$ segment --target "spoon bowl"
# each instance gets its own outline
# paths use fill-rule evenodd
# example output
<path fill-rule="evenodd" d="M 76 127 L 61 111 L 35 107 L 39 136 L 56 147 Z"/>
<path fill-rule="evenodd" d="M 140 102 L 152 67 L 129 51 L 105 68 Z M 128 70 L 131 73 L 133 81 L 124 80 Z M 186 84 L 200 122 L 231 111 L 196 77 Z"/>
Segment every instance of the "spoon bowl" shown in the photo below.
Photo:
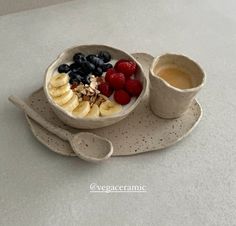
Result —
<path fill-rule="evenodd" d="M 79 132 L 81 133 L 73 134 L 72 136 L 69 140 L 74 152 L 76 153 L 76 155 L 82 159 L 89 161 L 94 162 L 102 161 L 107 159 L 111 156 L 113 152 L 113 148 L 112 143 L 108 140 L 106 139 L 91 133 L 85 132 Z"/>

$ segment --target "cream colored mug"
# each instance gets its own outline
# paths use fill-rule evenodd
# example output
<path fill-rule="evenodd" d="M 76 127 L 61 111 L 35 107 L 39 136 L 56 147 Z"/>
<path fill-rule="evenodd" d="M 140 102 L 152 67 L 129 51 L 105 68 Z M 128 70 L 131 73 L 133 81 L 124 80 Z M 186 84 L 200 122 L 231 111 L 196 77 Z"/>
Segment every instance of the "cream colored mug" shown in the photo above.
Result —
<path fill-rule="evenodd" d="M 154 59 L 150 68 L 149 76 L 150 84 L 150 99 L 149 101 L 151 109 L 155 115 L 164 118 L 177 118 L 183 115 L 188 108 L 198 92 L 203 86 L 205 82 L 205 73 L 197 63 L 187 57 L 182 55 L 172 54 L 164 54 Z M 158 75 L 158 70 L 165 67 L 172 67 L 172 66 L 184 71 L 190 76 L 191 84 L 192 84 L 191 88 L 183 89 L 175 87 L 170 84 L 165 80 Z"/>

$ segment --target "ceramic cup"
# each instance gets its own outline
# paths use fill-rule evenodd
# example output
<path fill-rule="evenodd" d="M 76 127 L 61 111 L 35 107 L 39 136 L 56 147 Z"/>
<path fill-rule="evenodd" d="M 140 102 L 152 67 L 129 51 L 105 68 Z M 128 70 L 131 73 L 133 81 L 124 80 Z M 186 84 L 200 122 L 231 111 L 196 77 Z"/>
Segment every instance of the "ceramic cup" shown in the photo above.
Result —
<path fill-rule="evenodd" d="M 155 115 L 164 118 L 177 118 L 184 114 L 199 91 L 203 87 L 205 80 L 205 73 L 197 63 L 187 57 L 182 55 L 172 54 L 164 54 L 154 59 L 150 68 L 149 76 L 150 84 L 150 99 L 149 101 L 151 109 Z M 184 71 L 188 73 L 191 79 L 192 84 L 192 88 L 186 89 L 180 89 L 175 87 L 171 85 L 163 79 L 153 72 L 158 72 L 158 69 L 168 65 L 172 65 L 179 68 Z"/>

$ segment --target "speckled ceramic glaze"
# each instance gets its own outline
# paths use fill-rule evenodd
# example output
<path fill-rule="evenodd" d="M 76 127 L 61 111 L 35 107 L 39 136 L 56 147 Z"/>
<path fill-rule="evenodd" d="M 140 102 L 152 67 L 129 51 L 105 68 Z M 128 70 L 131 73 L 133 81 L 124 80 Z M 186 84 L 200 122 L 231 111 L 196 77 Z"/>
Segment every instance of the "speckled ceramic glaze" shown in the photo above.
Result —
<path fill-rule="evenodd" d="M 200 90 L 204 84 L 205 80 L 205 74 L 199 65 L 195 62 L 187 57 L 182 55 L 172 54 L 165 54 L 161 56 L 154 59 L 152 64 L 150 68 L 149 78 L 150 82 L 150 106 L 154 114 L 163 118 L 177 118 L 184 114 L 192 103 L 196 95 Z M 188 72 L 191 77 L 192 82 L 195 87 L 188 89 L 180 89 L 172 86 L 167 82 L 154 73 L 155 69 L 161 68 L 166 65 L 174 65 Z"/>
<path fill-rule="evenodd" d="M 111 126 L 92 130 L 79 130 L 80 131 L 88 131 L 104 137 L 108 139 L 112 142 L 114 150 L 113 151 L 113 156 L 120 156 L 131 155 L 166 148 L 176 143 L 189 134 L 201 119 L 202 111 L 198 102 L 194 100 L 185 114 L 177 119 L 163 119 L 158 117 L 153 114 L 149 107 L 149 93 L 147 89 L 143 99 L 138 107 L 125 119 Z M 68 142 L 64 141 L 46 130 L 33 120 L 26 116 L 28 122 L 33 133 L 40 142 L 56 153 L 67 156 L 75 156 L 75 154 L 72 150 Z M 74 133 L 78 132 L 78 130 L 64 124 L 55 114 L 52 110 L 46 98 L 42 88 L 32 94 L 27 101 L 30 105 L 46 119 L 51 122 Z M 149 70 L 153 57 L 144 53 L 137 53 L 132 55 L 142 64 L 146 76 L 148 76 Z"/>
<path fill-rule="evenodd" d="M 147 80 L 143 72 L 142 66 L 136 60 L 133 56 L 121 50 L 112 47 L 101 45 L 80 45 L 82 46 L 77 46 L 66 50 L 61 54 L 58 57 L 49 67 L 46 71 L 44 85 L 44 90 L 47 101 L 48 100 L 49 104 L 54 112 L 64 123 L 68 125 L 76 128 L 87 129 L 91 129 L 104 127 L 118 122 L 128 116 L 138 105 L 143 97 L 147 87 Z M 74 116 L 53 102 L 48 91 L 48 83 L 60 64 L 71 61 L 75 53 L 80 52 L 86 54 L 95 54 L 102 50 L 107 51 L 111 54 L 113 60 L 126 59 L 136 61 L 137 65 L 137 69 L 135 77 L 141 81 L 143 85 L 143 89 L 139 97 L 134 100 L 131 105 L 123 106 L 123 110 L 120 113 L 110 116 L 94 118 L 79 118 Z"/>
<path fill-rule="evenodd" d="M 28 117 L 29 117 L 36 122 L 46 130 L 52 134 L 58 135 L 57 137 L 62 139 L 70 144 L 73 151 L 78 157 L 84 160 L 91 162 L 99 162 L 109 159 L 113 152 L 113 146 L 111 142 L 107 139 L 103 137 L 96 135 L 93 133 L 85 132 L 71 133 L 69 130 L 61 128 L 61 127 L 47 120 L 38 112 L 31 107 L 25 102 L 19 98 L 12 95 L 7 99 L 11 102 L 26 113 Z"/>

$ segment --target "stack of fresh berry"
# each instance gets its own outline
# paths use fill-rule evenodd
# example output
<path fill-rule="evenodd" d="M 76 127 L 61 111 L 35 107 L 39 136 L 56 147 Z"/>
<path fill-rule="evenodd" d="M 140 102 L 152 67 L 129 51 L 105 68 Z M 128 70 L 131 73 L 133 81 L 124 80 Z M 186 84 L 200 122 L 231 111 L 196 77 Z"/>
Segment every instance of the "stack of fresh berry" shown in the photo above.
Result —
<path fill-rule="evenodd" d="M 97 55 L 93 54 L 90 54 L 86 56 L 82 53 L 81 52 L 77 53 L 73 56 L 73 63 L 69 65 L 67 64 L 63 64 L 58 67 L 58 72 L 61 73 L 68 73 L 70 78 L 69 82 L 72 84 L 77 83 L 78 85 L 81 81 L 84 84 L 90 84 L 90 75 L 92 74 L 96 76 L 102 76 L 103 72 L 106 72 L 108 69 L 113 67 L 112 64 L 108 63 L 111 59 L 111 55 L 108 52 L 104 51 L 100 51 Z"/>
<path fill-rule="evenodd" d="M 127 105 L 130 101 L 132 96 L 138 97 L 142 90 L 142 85 L 140 81 L 132 78 L 135 73 L 137 68 L 137 64 L 135 62 L 128 60 L 120 59 L 122 60 L 117 61 L 114 67 L 107 70 L 105 77 L 105 81 L 101 83 L 98 87 L 99 91 L 104 95 L 108 97 L 110 97 L 114 91 L 114 98 L 116 102 L 122 105 Z"/>

